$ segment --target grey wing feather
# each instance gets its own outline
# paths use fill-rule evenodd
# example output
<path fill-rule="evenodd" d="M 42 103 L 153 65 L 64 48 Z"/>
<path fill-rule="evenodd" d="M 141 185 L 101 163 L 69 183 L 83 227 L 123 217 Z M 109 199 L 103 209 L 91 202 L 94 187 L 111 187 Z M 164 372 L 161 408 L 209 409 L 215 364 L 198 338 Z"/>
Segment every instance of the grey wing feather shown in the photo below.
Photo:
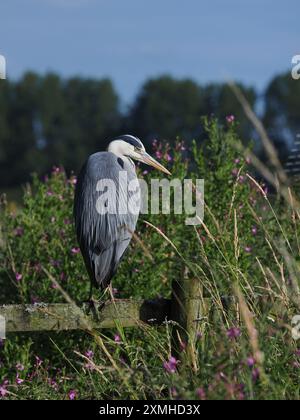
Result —
<path fill-rule="evenodd" d="M 114 183 L 119 185 L 119 171 L 126 170 L 129 181 L 136 178 L 135 169 L 127 165 L 126 167 L 120 165 L 116 156 L 108 152 L 103 152 L 94 154 L 87 160 L 80 173 L 78 178 L 75 192 L 74 207 L 74 212 L 76 231 L 78 240 L 87 269 L 92 282 L 102 289 L 106 287 L 115 273 L 122 257 L 131 240 L 136 224 L 138 218 L 137 214 L 130 213 L 118 214 L 102 213 L 98 211 L 96 205 L 101 194 L 97 189 L 97 182 L 106 179 L 111 179 Z M 120 188 L 117 195 L 117 209 L 127 204 L 128 197 L 124 188 Z"/>

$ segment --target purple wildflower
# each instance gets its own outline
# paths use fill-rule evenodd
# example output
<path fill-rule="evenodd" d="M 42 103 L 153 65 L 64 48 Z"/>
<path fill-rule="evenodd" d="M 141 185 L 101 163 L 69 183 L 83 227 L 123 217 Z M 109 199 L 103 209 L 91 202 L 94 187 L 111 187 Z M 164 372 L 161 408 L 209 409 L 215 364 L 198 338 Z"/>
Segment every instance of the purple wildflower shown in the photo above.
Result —
<path fill-rule="evenodd" d="M 31 296 L 31 303 L 34 303 L 32 304 L 37 303 L 39 302 L 39 298 L 36 296 Z"/>
<path fill-rule="evenodd" d="M 246 253 L 251 253 L 252 252 L 252 248 L 250 246 L 246 246 L 244 249 Z"/>
<path fill-rule="evenodd" d="M 71 400 L 75 400 L 77 395 L 77 394 L 76 390 L 70 390 L 68 396 L 70 401 Z"/>
<path fill-rule="evenodd" d="M 254 370 L 253 368 L 252 375 L 252 379 L 254 383 L 258 381 L 256 380 L 258 380 L 260 375 L 259 370 L 260 369 L 256 368 Z"/>
<path fill-rule="evenodd" d="M 294 361 L 292 364 L 293 367 L 299 369 L 300 367 L 300 363 L 298 361 Z"/>
<path fill-rule="evenodd" d="M 231 124 L 232 123 L 235 121 L 235 116 L 231 114 L 231 115 L 226 116 L 226 119 L 227 123 Z"/>
<path fill-rule="evenodd" d="M 175 373 L 177 368 L 178 361 L 175 357 L 171 356 L 169 360 L 164 362 L 163 365 L 164 369 L 169 373 Z"/>
<path fill-rule="evenodd" d="M 252 357 L 248 357 L 247 359 L 247 363 L 248 367 L 252 368 L 255 364 L 255 359 Z"/>
<path fill-rule="evenodd" d="M 24 369 L 25 369 L 23 364 L 19 363 L 16 364 L 16 369 L 19 371 L 24 371 Z"/>
<path fill-rule="evenodd" d="M 73 177 L 71 177 L 69 181 L 71 185 L 76 185 L 77 183 L 77 179 L 74 175 Z"/>
<path fill-rule="evenodd" d="M 15 278 L 17 282 L 21 281 L 22 279 L 22 274 L 17 272 L 16 274 L 15 272 Z"/>
<path fill-rule="evenodd" d="M 165 158 L 168 162 L 171 162 L 172 160 L 172 158 L 170 154 L 168 153 L 166 153 Z"/>
<path fill-rule="evenodd" d="M 25 381 L 19 377 L 19 374 L 17 374 L 16 379 L 16 384 L 18 385 L 20 385 Z"/>
<path fill-rule="evenodd" d="M 176 388 L 177 387 L 171 387 L 170 392 L 170 393 L 172 396 L 173 397 L 177 397 L 178 396 L 178 392 Z"/>
<path fill-rule="evenodd" d="M 51 387 L 55 389 L 56 390 L 58 390 L 58 385 L 56 381 L 54 380 L 56 379 L 50 379 L 49 382 Z"/>
<path fill-rule="evenodd" d="M 35 358 L 36 362 L 35 365 L 36 367 L 40 367 L 41 366 L 43 362 L 41 358 L 38 358 L 40 357 L 36 355 Z"/>
<path fill-rule="evenodd" d="M 180 341 L 180 347 L 181 351 L 185 351 L 187 345 L 186 342 L 182 341 Z"/>
<path fill-rule="evenodd" d="M 204 400 L 206 399 L 206 394 L 204 388 L 201 387 L 196 389 L 196 394 L 199 399 Z"/>
<path fill-rule="evenodd" d="M 22 236 L 24 233 L 24 229 L 21 227 L 17 227 L 14 231 L 15 236 Z"/>
<path fill-rule="evenodd" d="M 199 340 L 201 340 L 203 336 L 202 332 L 198 331 L 196 335 L 196 339 Z"/>
<path fill-rule="evenodd" d="M 0 384 L 0 395 L 1 397 L 5 397 L 6 396 L 8 392 L 6 386 L 2 384 L 1 386 Z"/>
<path fill-rule="evenodd" d="M 121 342 L 121 338 L 120 335 L 116 334 L 115 334 L 114 338 L 114 342 L 118 344 L 122 343 Z"/>
<path fill-rule="evenodd" d="M 88 350 L 87 352 L 86 350 L 85 356 L 91 359 L 92 357 L 93 359 L 94 354 L 92 350 Z"/>
<path fill-rule="evenodd" d="M 252 235 L 256 235 L 257 233 L 257 227 L 255 226 L 253 226 L 251 230 L 252 234 Z"/>
<path fill-rule="evenodd" d="M 71 249 L 71 253 L 73 254 L 77 254 L 80 253 L 80 248 L 74 247 Z"/>
<path fill-rule="evenodd" d="M 235 339 L 241 336 L 241 331 L 240 329 L 236 327 L 231 327 L 233 328 L 228 329 L 227 333 L 227 337 L 231 339 Z"/>

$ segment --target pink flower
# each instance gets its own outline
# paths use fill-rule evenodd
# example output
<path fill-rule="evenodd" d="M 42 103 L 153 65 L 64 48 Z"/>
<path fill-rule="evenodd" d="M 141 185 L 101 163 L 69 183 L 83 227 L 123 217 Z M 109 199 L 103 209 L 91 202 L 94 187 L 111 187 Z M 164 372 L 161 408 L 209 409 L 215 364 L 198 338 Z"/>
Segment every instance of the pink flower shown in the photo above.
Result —
<path fill-rule="evenodd" d="M 196 390 L 196 394 L 199 399 L 204 400 L 206 398 L 206 394 L 204 389 L 202 388 L 197 388 Z"/>
<path fill-rule="evenodd" d="M 180 341 L 180 347 L 181 351 L 185 351 L 187 345 L 186 342 L 182 341 Z"/>
<path fill-rule="evenodd" d="M 47 191 L 46 195 L 47 193 L 47 196 L 53 196 L 53 192 L 51 191 Z"/>
<path fill-rule="evenodd" d="M 155 158 L 161 159 L 162 157 L 162 153 L 160 151 L 156 151 L 155 156 L 157 157 Z"/>
<path fill-rule="evenodd" d="M 177 397 L 178 396 L 178 392 L 176 388 L 177 387 L 172 387 L 170 390 L 170 392 L 172 396 L 173 397 Z"/>
<path fill-rule="evenodd" d="M 254 383 L 258 381 L 256 380 L 258 380 L 260 375 L 259 370 L 260 369 L 256 368 L 252 371 L 252 379 Z"/>
<path fill-rule="evenodd" d="M 165 158 L 168 162 L 171 162 L 172 160 L 172 158 L 170 154 L 168 153 L 166 153 Z"/>
<path fill-rule="evenodd" d="M 18 282 L 22 280 L 22 274 L 21 274 L 17 272 L 15 275 L 16 281 Z"/>
<path fill-rule="evenodd" d="M 17 227 L 14 231 L 15 236 L 22 236 L 24 233 L 24 229 L 21 227 Z"/>
<path fill-rule="evenodd" d="M 70 390 L 68 395 L 69 399 L 69 400 L 73 400 L 76 399 L 77 394 L 76 390 Z"/>
<path fill-rule="evenodd" d="M 1 397 L 5 397 L 6 396 L 8 392 L 6 388 L 6 386 L 2 385 L 0 387 L 0 395 Z"/>
<path fill-rule="evenodd" d="M 246 246 L 244 249 L 246 253 L 251 253 L 252 252 L 252 248 L 250 246 Z"/>
<path fill-rule="evenodd" d="M 17 373 L 16 379 L 16 383 L 19 385 L 23 383 L 24 381 L 24 380 L 20 378 L 18 374 Z"/>
<path fill-rule="evenodd" d="M 73 178 L 70 178 L 69 182 L 71 183 L 69 184 L 76 185 L 77 183 L 77 178 L 76 177 L 72 177 Z"/>
<path fill-rule="evenodd" d="M 239 181 L 241 184 L 245 182 L 245 177 L 242 175 L 240 175 L 238 181 L 239 179 Z"/>
<path fill-rule="evenodd" d="M 248 367 L 252 368 L 255 364 L 255 359 L 252 357 L 248 357 L 247 359 L 247 363 Z"/>
<path fill-rule="evenodd" d="M 43 362 L 42 359 L 39 358 L 39 356 L 35 356 L 36 363 L 35 364 L 36 367 L 40 367 L 41 366 Z"/>
<path fill-rule="evenodd" d="M 19 371 L 24 371 L 24 365 L 20 363 L 17 363 L 16 365 L 16 369 Z"/>
<path fill-rule="evenodd" d="M 251 230 L 252 234 L 255 235 L 257 234 L 257 227 L 255 226 L 253 226 Z"/>
<path fill-rule="evenodd" d="M 80 248 L 75 247 L 71 249 L 72 254 L 76 254 L 80 253 Z"/>
<path fill-rule="evenodd" d="M 61 272 L 59 276 L 59 277 L 61 281 L 65 280 L 66 276 L 64 272 Z"/>
<path fill-rule="evenodd" d="M 86 350 L 85 356 L 89 358 L 93 358 L 94 354 L 92 350 L 88 350 L 87 352 Z"/>
<path fill-rule="evenodd" d="M 234 327 L 230 328 L 227 332 L 227 337 L 231 339 L 235 339 L 241 336 L 241 331 L 240 329 L 236 327 Z"/>
<path fill-rule="evenodd" d="M 114 337 L 114 339 L 115 343 L 120 344 L 121 342 L 121 338 L 117 333 Z"/>
<path fill-rule="evenodd" d="M 232 123 L 236 120 L 235 119 L 234 115 L 231 114 L 231 115 L 226 116 L 226 119 L 227 123 L 231 124 Z"/>
<path fill-rule="evenodd" d="M 34 303 L 32 304 L 37 303 L 39 302 L 39 298 L 35 296 L 31 296 L 31 303 Z"/>
<path fill-rule="evenodd" d="M 54 379 L 50 379 L 49 384 L 50 382 L 50 386 L 56 390 L 58 389 L 58 385 L 56 381 Z"/>
<path fill-rule="evenodd" d="M 169 373 L 175 373 L 177 368 L 178 361 L 175 357 L 171 356 L 169 360 L 164 362 L 163 365 L 164 369 Z"/>

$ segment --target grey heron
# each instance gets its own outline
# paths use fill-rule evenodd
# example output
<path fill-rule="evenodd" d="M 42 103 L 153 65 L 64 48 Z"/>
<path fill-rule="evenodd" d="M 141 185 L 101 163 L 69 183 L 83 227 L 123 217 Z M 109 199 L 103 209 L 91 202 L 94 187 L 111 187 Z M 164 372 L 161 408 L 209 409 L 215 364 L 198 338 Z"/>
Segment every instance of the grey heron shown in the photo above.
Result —
<path fill-rule="evenodd" d="M 77 238 L 91 282 L 91 293 L 93 285 L 97 287 L 102 291 L 106 289 L 115 273 L 123 255 L 131 240 L 135 229 L 138 217 L 138 212 L 122 212 L 118 211 L 112 212 L 108 211 L 108 202 L 100 199 L 105 193 L 108 198 L 116 201 L 116 209 L 125 208 L 129 199 L 128 184 L 137 181 L 134 160 L 142 162 L 170 175 L 169 171 L 147 153 L 140 139 L 131 135 L 121 135 L 110 142 L 107 151 L 94 153 L 87 160 L 80 171 L 76 185 L 74 203 L 74 215 Z M 119 190 L 114 197 L 109 196 L 110 191 L 99 191 L 99 181 L 111 180 Z M 120 185 L 120 172 L 126 173 L 125 185 Z"/>

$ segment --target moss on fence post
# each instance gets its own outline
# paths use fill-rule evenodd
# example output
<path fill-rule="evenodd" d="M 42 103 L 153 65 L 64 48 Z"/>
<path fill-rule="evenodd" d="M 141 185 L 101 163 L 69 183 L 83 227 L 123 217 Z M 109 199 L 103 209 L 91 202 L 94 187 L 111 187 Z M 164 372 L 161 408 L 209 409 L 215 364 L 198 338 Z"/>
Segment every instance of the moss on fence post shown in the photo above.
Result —
<path fill-rule="evenodd" d="M 171 317 L 176 323 L 173 328 L 172 335 L 173 342 L 172 349 L 172 355 L 181 361 L 181 366 L 189 366 L 195 372 L 199 371 L 198 356 L 197 358 L 196 342 L 200 333 L 203 334 L 203 322 L 207 312 L 206 304 L 203 298 L 203 288 L 198 278 L 184 276 L 180 280 L 173 282 L 172 291 Z"/>

